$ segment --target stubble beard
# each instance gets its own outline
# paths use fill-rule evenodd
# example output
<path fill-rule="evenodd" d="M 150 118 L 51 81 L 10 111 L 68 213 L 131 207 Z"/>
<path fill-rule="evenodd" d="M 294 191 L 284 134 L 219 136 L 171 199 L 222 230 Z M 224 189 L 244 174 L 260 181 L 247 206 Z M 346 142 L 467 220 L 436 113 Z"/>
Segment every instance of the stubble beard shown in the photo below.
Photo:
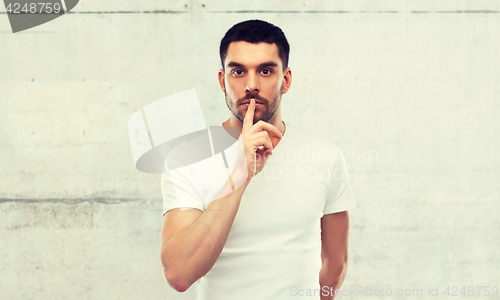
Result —
<path fill-rule="evenodd" d="M 269 100 L 261 96 L 257 93 L 247 93 L 245 97 L 241 98 L 234 102 L 228 99 L 227 92 L 225 95 L 226 104 L 229 109 L 232 113 L 239 121 L 243 123 L 245 115 L 242 114 L 238 109 L 243 102 L 252 98 L 261 102 L 266 109 L 261 117 L 257 119 L 255 113 L 253 122 L 254 124 L 260 120 L 267 122 L 273 117 L 281 102 L 281 98 L 283 89 L 283 82 L 279 93 L 274 97 L 273 101 L 269 101 Z M 224 82 L 224 90 L 228 91 L 227 90 Z M 273 105 L 272 107 L 269 105 Z"/>

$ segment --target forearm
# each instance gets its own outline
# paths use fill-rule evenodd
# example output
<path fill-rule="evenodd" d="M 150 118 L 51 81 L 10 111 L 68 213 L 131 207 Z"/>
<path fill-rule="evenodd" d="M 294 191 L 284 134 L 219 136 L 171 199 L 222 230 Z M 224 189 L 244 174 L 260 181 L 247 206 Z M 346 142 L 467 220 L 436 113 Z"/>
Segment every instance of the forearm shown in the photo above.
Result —
<path fill-rule="evenodd" d="M 161 250 L 161 258 L 164 268 L 165 276 L 170 284 L 178 291 L 183 291 L 208 272 L 212 267 L 221 253 L 228 236 L 239 206 L 243 193 L 249 182 L 245 182 L 233 191 L 229 179 L 219 195 L 225 195 L 211 202 L 198 219 L 190 225 L 170 238 L 163 246 Z M 233 192 L 228 193 L 228 189 Z"/>
<path fill-rule="evenodd" d="M 340 289 L 343 283 L 346 276 L 347 270 L 347 262 L 343 263 L 333 264 L 323 263 L 320 273 L 320 277 L 319 279 L 321 290 L 321 300 L 331 300 L 335 298 L 335 290 Z"/>
<path fill-rule="evenodd" d="M 348 254 L 349 220 L 349 215 L 347 211 L 340 212 L 324 215 L 321 220 L 322 234 L 321 232 L 322 246 L 321 256 L 322 262 L 322 267 L 320 271 L 320 284 L 322 293 L 321 300 L 330 300 L 335 298 L 335 290 L 340 289 L 347 274 Z M 328 291 L 328 293 L 323 293 L 323 291 Z"/>

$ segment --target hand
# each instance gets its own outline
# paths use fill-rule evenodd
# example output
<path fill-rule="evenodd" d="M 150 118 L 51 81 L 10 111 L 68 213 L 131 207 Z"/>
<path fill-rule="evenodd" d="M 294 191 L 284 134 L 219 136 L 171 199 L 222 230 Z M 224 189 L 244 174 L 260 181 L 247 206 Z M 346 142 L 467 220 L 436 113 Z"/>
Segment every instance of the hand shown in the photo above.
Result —
<path fill-rule="evenodd" d="M 253 122 L 255 107 L 255 99 L 251 98 L 244 120 L 241 134 L 239 138 L 240 143 L 239 144 L 238 156 L 235 168 L 236 173 L 246 177 L 246 180 L 250 180 L 263 169 L 270 155 L 281 139 L 283 134 L 273 125 L 261 120 L 254 125 Z"/>

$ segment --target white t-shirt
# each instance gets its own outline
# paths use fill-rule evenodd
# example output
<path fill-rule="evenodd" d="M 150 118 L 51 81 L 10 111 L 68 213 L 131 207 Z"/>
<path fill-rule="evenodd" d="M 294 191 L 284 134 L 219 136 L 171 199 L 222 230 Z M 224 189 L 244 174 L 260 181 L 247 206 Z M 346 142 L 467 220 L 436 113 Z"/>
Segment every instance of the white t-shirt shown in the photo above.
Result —
<path fill-rule="evenodd" d="M 252 179 L 243 194 L 239 208 L 223 250 L 211 270 L 197 282 L 197 300 L 254 299 L 265 300 L 298 299 L 297 290 L 315 290 L 317 300 L 320 294 L 319 273 L 321 266 L 321 235 L 320 220 L 323 215 L 348 210 L 354 206 L 346 172 L 345 162 L 341 151 L 332 143 L 317 137 L 286 122 L 286 131 L 263 170 Z M 162 191 L 164 203 L 164 213 L 171 209 L 179 207 L 189 207 L 204 210 L 220 191 L 228 176 L 222 155 L 218 154 L 202 161 L 170 171 L 162 176 Z M 230 170 L 234 168 L 238 143 L 236 139 L 234 144 L 224 151 Z"/>

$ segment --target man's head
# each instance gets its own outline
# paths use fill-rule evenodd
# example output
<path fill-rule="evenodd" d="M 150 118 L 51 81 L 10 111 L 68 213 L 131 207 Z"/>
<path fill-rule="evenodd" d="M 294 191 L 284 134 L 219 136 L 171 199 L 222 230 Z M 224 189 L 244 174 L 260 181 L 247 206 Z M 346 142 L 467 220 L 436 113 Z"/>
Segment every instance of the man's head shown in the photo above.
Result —
<path fill-rule="evenodd" d="M 263 42 L 270 44 L 276 44 L 278 48 L 278 52 L 283 66 L 283 72 L 288 66 L 289 54 L 290 48 L 286 38 L 282 30 L 278 27 L 265 21 L 257 20 L 249 20 L 237 24 L 228 30 L 221 41 L 219 50 L 222 67 L 225 70 L 225 61 L 229 45 L 233 42 L 243 41 L 255 44 Z"/>
<path fill-rule="evenodd" d="M 281 96 L 288 91 L 291 83 L 291 72 L 288 66 L 289 45 L 281 29 L 269 23 L 258 20 L 250 20 L 235 25 L 229 30 L 221 41 L 220 52 L 222 68 L 219 72 L 219 82 L 222 89 L 225 94 L 227 106 L 238 120 L 242 123 L 246 113 L 248 105 L 244 105 L 253 98 L 257 101 L 254 116 L 254 123 L 260 120 L 267 122 L 281 121 L 280 108 Z"/>

